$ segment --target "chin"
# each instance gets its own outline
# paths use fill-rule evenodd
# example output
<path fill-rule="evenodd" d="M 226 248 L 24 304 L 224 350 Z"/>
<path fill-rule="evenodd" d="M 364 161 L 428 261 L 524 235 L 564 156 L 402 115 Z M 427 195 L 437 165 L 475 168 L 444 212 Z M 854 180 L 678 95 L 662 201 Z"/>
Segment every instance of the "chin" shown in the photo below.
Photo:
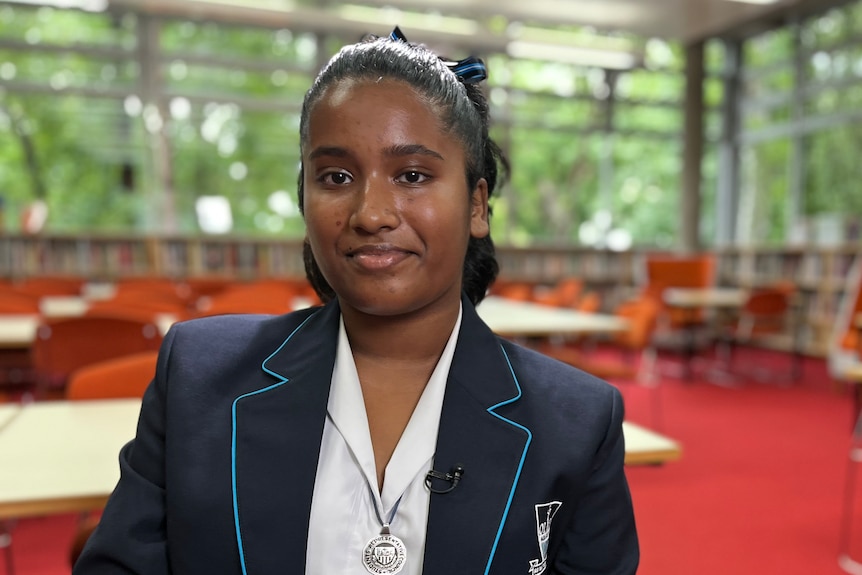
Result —
<path fill-rule="evenodd" d="M 371 293 L 345 293 L 339 297 L 340 304 L 354 309 L 362 313 L 375 316 L 388 317 L 410 314 L 429 307 L 439 305 L 446 298 L 441 294 L 431 298 L 427 293 L 423 296 L 414 296 L 408 295 L 415 290 L 398 289 L 391 287 L 382 287 Z"/>

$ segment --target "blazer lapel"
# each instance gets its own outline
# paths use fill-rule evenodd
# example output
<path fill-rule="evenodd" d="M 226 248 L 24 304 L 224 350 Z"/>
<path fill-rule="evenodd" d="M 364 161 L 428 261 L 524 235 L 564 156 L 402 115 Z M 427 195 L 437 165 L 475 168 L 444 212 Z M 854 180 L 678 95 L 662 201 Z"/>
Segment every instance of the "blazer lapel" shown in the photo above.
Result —
<path fill-rule="evenodd" d="M 234 515 L 243 573 L 248 575 L 272 573 L 303 575 L 311 503 L 335 355 L 339 313 L 337 305 L 332 304 L 309 316 L 264 362 L 262 368 L 273 377 L 273 385 L 239 396 L 233 403 L 232 468 Z"/>
<path fill-rule="evenodd" d="M 471 304 L 465 301 L 459 339 L 449 377 L 442 411 L 435 458 L 435 470 L 448 473 L 453 466 L 460 465 L 464 468 L 463 478 L 450 493 L 431 495 L 424 567 L 424 573 L 468 574 L 473 575 L 488 573 L 496 551 L 498 542 L 531 440 L 531 433 L 527 428 L 499 413 L 520 397 L 520 389 L 499 341 L 479 318 Z"/>

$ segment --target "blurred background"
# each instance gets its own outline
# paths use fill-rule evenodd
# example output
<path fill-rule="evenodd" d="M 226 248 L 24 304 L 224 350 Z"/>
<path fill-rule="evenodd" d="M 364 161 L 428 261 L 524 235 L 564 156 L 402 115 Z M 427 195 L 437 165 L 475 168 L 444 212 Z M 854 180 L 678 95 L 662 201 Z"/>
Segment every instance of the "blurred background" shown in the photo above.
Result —
<path fill-rule="evenodd" d="M 650 0 L 638 2 L 579 0 L 519 2 L 393 0 L 364 2 L 136 0 L 0 1 L 0 221 L 7 232 L 36 229 L 54 232 L 229 233 L 245 236 L 302 237 L 295 196 L 299 104 L 316 71 L 339 47 L 368 33 L 385 34 L 397 23 L 408 36 L 455 58 L 475 53 L 487 60 L 495 135 L 513 161 L 512 181 L 495 202 L 495 238 L 505 244 L 559 243 L 625 249 L 634 246 L 672 248 L 681 245 L 773 244 L 856 239 L 862 208 L 859 109 L 862 94 L 862 3 L 827 1 Z M 685 149 L 703 148 L 695 179 L 694 232 L 680 222 L 685 201 Z M 687 89 L 702 101 L 685 107 Z"/>
<path fill-rule="evenodd" d="M 304 224 L 297 208 L 300 104 L 318 70 L 342 45 L 400 26 L 408 38 L 456 60 L 475 54 L 488 63 L 493 135 L 512 162 L 512 177 L 494 199 L 492 228 L 502 272 L 479 311 L 497 332 L 606 379 L 625 393 L 627 426 L 626 436 L 627 467 L 643 550 L 641 575 L 812 574 L 862 573 L 862 486 L 857 469 L 862 449 L 862 0 L 193 0 L 0 0 L 0 558 L 0 574 L 65 575 L 113 486 L 118 446 L 132 436 L 140 395 L 151 379 L 162 334 L 177 320 L 222 313 L 280 313 L 319 302 L 305 281 L 301 250 Z M 46 482 L 56 492 L 32 492 Z M 106 416 L 119 427 L 100 428 Z"/>

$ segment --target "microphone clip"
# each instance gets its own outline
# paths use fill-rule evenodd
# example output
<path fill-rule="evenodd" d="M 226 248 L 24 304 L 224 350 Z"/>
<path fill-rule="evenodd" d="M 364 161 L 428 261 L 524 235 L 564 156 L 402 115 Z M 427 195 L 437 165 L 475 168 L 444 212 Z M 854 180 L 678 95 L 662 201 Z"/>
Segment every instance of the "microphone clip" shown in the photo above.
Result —
<path fill-rule="evenodd" d="M 451 492 L 458 484 L 465 471 L 462 465 L 458 464 L 453 467 L 450 472 L 445 473 L 431 469 L 425 476 L 425 484 L 432 493 L 439 494 L 445 494 Z M 433 484 L 434 480 L 444 481 L 451 484 L 447 488 L 443 489 L 434 488 Z"/>

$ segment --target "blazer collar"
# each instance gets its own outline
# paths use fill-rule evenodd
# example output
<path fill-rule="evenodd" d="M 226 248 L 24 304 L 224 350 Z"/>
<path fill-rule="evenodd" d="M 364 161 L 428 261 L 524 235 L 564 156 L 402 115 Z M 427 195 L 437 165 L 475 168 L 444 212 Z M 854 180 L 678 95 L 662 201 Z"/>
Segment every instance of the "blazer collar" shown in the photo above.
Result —
<path fill-rule="evenodd" d="M 314 484 L 334 362 L 340 311 L 335 301 L 309 315 L 292 331 L 261 367 L 275 378 L 273 385 L 239 397 L 234 402 L 232 450 L 236 531 L 245 574 L 277 572 L 302 574 Z M 445 393 L 435 456 L 435 469 L 446 472 L 458 463 L 466 473 L 456 489 L 445 495 L 431 494 L 424 569 L 425 573 L 444 573 L 452 565 L 452 552 L 457 549 L 458 565 L 464 573 L 488 573 L 531 440 L 531 432 L 506 413 L 520 396 L 520 388 L 499 340 L 481 320 L 471 303 L 464 297 L 462 323 Z"/>
<path fill-rule="evenodd" d="M 521 395 L 519 384 L 500 341 L 481 320 L 471 304 L 465 300 L 461 329 L 445 395 L 435 456 L 435 470 L 448 473 L 455 464 L 464 467 L 464 475 L 455 489 L 445 494 L 432 493 L 431 498 L 424 567 L 424 573 L 451 573 L 456 564 L 458 573 L 481 574 L 489 572 L 532 437 L 531 431 L 518 422 L 509 414 Z"/>
<path fill-rule="evenodd" d="M 333 303 L 308 314 L 298 326 L 292 323 L 283 332 L 287 337 L 263 363 L 261 368 L 275 378 L 271 386 L 236 397 L 233 408 L 232 469 L 235 526 L 243 574 L 277 573 L 303 575 L 310 509 L 335 355 L 339 312 L 337 304 Z"/>

